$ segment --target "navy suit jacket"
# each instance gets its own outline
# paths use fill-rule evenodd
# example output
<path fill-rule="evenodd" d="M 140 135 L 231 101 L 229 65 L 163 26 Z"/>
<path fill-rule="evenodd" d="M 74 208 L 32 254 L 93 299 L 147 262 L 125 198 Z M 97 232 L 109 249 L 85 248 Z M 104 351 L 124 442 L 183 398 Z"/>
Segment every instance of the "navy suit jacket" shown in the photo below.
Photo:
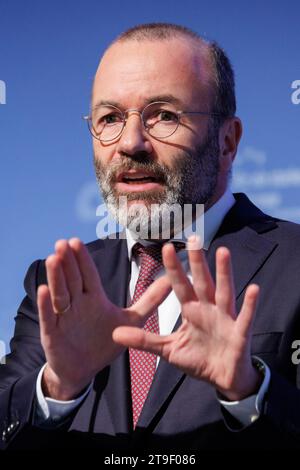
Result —
<path fill-rule="evenodd" d="M 32 425 L 35 402 L 36 379 L 45 357 L 40 341 L 36 293 L 38 285 L 47 282 L 44 261 L 35 261 L 29 269 L 25 281 L 26 296 L 19 307 L 14 336 L 11 343 L 11 353 L 7 358 L 7 364 L 0 367 L 0 430 L 2 438 L 0 446 L 4 449 L 79 448 L 94 448 L 107 455 L 112 451 L 128 454 L 141 451 L 190 452 L 212 449 L 263 449 L 300 448 L 300 392 L 299 367 L 292 362 L 292 342 L 300 337 L 300 226 L 267 216 L 254 206 L 245 195 L 237 194 L 236 203 L 225 218 L 207 253 L 208 262 L 213 276 L 215 272 L 215 251 L 220 246 L 227 246 L 232 254 L 237 310 L 241 308 L 246 286 L 253 281 L 262 287 L 255 321 L 252 342 L 252 353 L 262 358 L 271 368 L 271 381 L 264 405 L 263 416 L 240 433 L 229 430 L 225 422 L 235 429 L 237 424 L 218 403 L 214 388 L 208 384 L 190 377 L 161 359 L 150 391 L 141 414 L 136 431 L 132 430 L 131 403 L 128 358 L 127 350 L 108 367 L 98 373 L 86 398 L 76 411 L 56 430 L 41 430 Z M 126 240 L 108 240 L 96 240 L 87 245 L 98 270 L 107 294 L 112 301 L 120 306 L 125 306 L 130 276 L 130 268 Z M 180 318 L 175 328 L 180 324 Z"/>

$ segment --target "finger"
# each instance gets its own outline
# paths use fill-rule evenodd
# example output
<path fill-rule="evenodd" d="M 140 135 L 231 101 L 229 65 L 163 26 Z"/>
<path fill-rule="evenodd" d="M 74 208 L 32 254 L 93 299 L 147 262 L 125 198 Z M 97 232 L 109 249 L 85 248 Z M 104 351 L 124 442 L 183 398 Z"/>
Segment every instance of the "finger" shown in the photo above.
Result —
<path fill-rule="evenodd" d="M 188 239 L 187 248 L 189 257 L 189 261 L 193 282 L 193 287 L 198 299 L 205 302 L 214 303 L 215 299 L 215 286 L 208 267 L 203 250 L 200 249 L 200 242 L 199 237 L 193 236 Z"/>
<path fill-rule="evenodd" d="M 152 283 L 138 301 L 131 306 L 127 309 L 128 317 L 131 323 L 135 325 L 143 325 L 147 319 L 158 307 L 165 299 L 168 296 L 172 289 L 170 281 L 166 275 L 161 277 Z"/>
<path fill-rule="evenodd" d="M 56 313 L 58 313 L 66 309 L 71 302 L 70 294 L 68 290 L 63 269 L 61 259 L 56 255 L 50 255 L 46 261 L 46 266 L 47 276 L 50 294 L 53 308 Z"/>
<path fill-rule="evenodd" d="M 176 255 L 175 247 L 169 243 L 163 246 L 162 253 L 163 261 L 165 268 L 173 289 L 177 297 L 181 304 L 185 303 L 192 300 L 197 300 L 193 287 L 184 271 L 180 262 Z"/>
<path fill-rule="evenodd" d="M 37 302 L 39 314 L 40 326 L 42 335 L 46 335 L 47 336 L 52 334 L 55 328 L 57 316 L 56 316 L 52 306 L 52 303 L 49 289 L 47 285 L 39 285 L 37 293 Z"/>
<path fill-rule="evenodd" d="M 83 288 L 83 284 L 81 274 L 76 258 L 70 245 L 66 240 L 58 240 L 55 245 L 56 252 L 59 256 L 61 258 L 65 277 L 66 282 L 71 298 L 74 299 L 78 294 L 82 293 Z"/>
<path fill-rule="evenodd" d="M 234 318 L 236 317 L 235 308 L 235 295 L 233 282 L 233 278 L 230 253 L 228 249 L 224 247 L 217 249 L 216 256 L 216 291 L 215 298 L 216 304 L 221 311 L 229 315 Z"/>
<path fill-rule="evenodd" d="M 112 337 L 114 342 L 118 344 L 123 346 L 137 349 L 158 355 L 163 356 L 164 350 L 164 346 L 168 340 L 168 337 L 164 336 L 157 335 L 139 328 L 133 327 L 121 326 L 123 327 L 117 327 L 113 332 Z"/>
<path fill-rule="evenodd" d="M 259 295 L 259 285 L 253 284 L 247 287 L 241 311 L 237 319 L 237 324 L 239 331 L 242 336 L 247 337 L 251 334 L 252 326 L 254 321 L 256 309 L 258 301 Z"/>
<path fill-rule="evenodd" d="M 96 268 L 95 264 L 90 255 L 87 249 L 80 239 L 76 238 L 69 239 L 69 244 L 72 249 L 77 261 L 78 265 L 80 271 L 83 284 L 83 292 L 95 292 L 96 290 L 100 291 L 103 295 L 105 295 L 98 272 Z"/>

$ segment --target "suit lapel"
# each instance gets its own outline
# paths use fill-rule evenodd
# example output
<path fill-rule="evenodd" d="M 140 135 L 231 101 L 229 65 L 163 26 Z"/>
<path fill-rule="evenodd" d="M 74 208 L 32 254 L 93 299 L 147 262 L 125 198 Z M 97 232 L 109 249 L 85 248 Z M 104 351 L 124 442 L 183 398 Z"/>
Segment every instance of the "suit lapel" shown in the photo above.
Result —
<path fill-rule="evenodd" d="M 225 246 L 229 248 L 232 255 L 233 273 L 236 291 L 236 299 L 240 296 L 242 292 L 247 285 L 276 247 L 276 243 L 260 235 L 276 227 L 276 222 L 272 219 L 267 217 L 260 211 L 243 195 L 237 195 L 237 202 L 225 218 L 220 229 L 212 242 L 207 254 L 207 260 L 212 274 L 215 279 L 215 254 L 218 247 Z M 152 421 L 155 425 L 155 417 L 162 408 L 167 406 L 168 402 L 187 376 L 178 369 L 161 359 L 137 426 L 141 428 L 146 428 L 150 426 Z M 179 328 L 181 321 L 181 315 L 178 319 L 173 331 Z"/>
<path fill-rule="evenodd" d="M 224 246 L 228 248 L 231 252 L 232 268 L 235 288 L 236 298 L 238 298 L 256 273 L 271 254 L 276 247 L 277 244 L 271 240 L 266 239 L 260 236 L 247 227 L 241 232 L 242 233 L 223 236 L 215 240 L 212 244 L 207 257 L 209 267 L 214 279 L 215 277 L 215 257 L 216 251 L 219 247 Z"/>
<path fill-rule="evenodd" d="M 106 293 L 112 302 L 120 306 L 126 306 L 127 292 L 130 274 L 130 266 L 128 256 L 127 244 L 126 240 L 121 239 L 119 240 L 110 239 L 108 240 L 98 240 L 102 243 L 99 250 L 99 248 L 91 253 L 97 268 Z"/>
<path fill-rule="evenodd" d="M 127 303 L 127 295 L 130 276 L 130 265 L 128 257 L 127 245 L 126 240 L 109 240 L 105 242 L 105 249 L 99 251 L 95 254 L 94 259 L 103 283 L 104 288 L 111 301 L 117 305 L 124 307 Z M 131 399 L 130 382 L 128 362 L 128 352 L 126 351 L 113 362 L 108 369 L 108 381 L 104 393 L 110 413 L 114 428 L 116 433 L 128 433 L 130 429 L 131 417 L 130 401 Z"/>
<path fill-rule="evenodd" d="M 237 202 L 229 212 L 225 218 L 219 230 L 211 244 L 207 254 L 207 259 L 210 271 L 215 280 L 215 257 L 216 251 L 219 247 L 224 246 L 230 250 L 231 254 L 232 266 L 236 297 L 238 299 L 245 288 L 251 281 L 253 277 L 277 246 L 277 243 L 261 235 L 277 227 L 276 220 L 265 215 L 251 203 L 247 197 L 243 195 L 236 195 Z"/>

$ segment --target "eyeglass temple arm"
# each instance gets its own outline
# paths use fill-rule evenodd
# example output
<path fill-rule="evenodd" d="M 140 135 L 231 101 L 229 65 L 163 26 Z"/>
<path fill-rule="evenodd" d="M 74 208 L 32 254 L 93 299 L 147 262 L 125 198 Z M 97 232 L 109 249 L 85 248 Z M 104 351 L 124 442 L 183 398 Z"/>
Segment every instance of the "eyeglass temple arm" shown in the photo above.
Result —
<path fill-rule="evenodd" d="M 178 111 L 178 114 L 182 115 L 183 114 L 198 114 L 202 115 L 217 116 L 223 116 L 225 115 L 220 113 L 206 112 L 202 112 L 198 111 L 200 112 L 194 111 Z"/>

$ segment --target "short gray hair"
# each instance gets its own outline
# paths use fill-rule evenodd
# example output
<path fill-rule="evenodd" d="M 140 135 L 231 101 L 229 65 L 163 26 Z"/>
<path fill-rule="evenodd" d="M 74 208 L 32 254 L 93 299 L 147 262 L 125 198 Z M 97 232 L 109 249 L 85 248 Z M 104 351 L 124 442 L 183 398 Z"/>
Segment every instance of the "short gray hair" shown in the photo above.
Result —
<path fill-rule="evenodd" d="M 225 52 L 216 41 L 210 42 L 191 29 L 180 25 L 169 23 L 149 23 L 147 24 L 141 24 L 133 27 L 120 34 L 113 43 L 131 40 L 143 41 L 144 40 L 166 40 L 181 36 L 187 38 L 194 40 L 199 47 L 207 47 L 212 63 L 212 74 L 213 86 L 215 93 L 215 97 L 211 111 L 221 116 L 214 119 L 215 124 L 219 126 L 223 123 L 226 118 L 234 116 L 236 111 L 235 83 L 234 72 L 229 59 Z"/>

